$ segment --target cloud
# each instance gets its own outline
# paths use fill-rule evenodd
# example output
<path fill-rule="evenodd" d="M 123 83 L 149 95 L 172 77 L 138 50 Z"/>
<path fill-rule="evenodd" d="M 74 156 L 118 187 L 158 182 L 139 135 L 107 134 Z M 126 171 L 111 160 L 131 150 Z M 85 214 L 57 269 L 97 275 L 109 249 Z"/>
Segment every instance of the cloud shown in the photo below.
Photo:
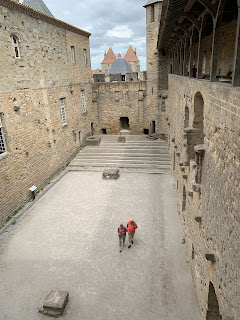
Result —
<path fill-rule="evenodd" d="M 123 26 L 117 26 L 107 32 L 107 36 L 111 37 L 124 38 L 130 38 L 133 34 L 132 30 L 126 25 L 121 25 Z"/>

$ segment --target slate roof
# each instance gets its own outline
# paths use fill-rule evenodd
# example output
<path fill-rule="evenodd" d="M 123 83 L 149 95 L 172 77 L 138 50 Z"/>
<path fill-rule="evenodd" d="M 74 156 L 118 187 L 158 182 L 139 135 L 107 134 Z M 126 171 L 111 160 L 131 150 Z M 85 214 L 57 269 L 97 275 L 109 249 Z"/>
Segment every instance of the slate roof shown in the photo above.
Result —
<path fill-rule="evenodd" d="M 107 75 L 112 74 L 117 74 L 121 73 L 121 75 L 126 75 L 126 73 L 133 73 L 132 69 L 131 68 L 125 59 L 123 57 L 119 58 L 121 57 L 117 58 L 116 59 L 109 71 Z"/>
<path fill-rule="evenodd" d="M 158 2 L 162 2 L 164 0 L 150 0 L 142 7 L 146 7 L 150 5 Z"/>
<path fill-rule="evenodd" d="M 110 47 L 102 62 L 100 63 L 113 63 L 115 61 L 116 57 L 111 47 Z"/>
<path fill-rule="evenodd" d="M 25 5 L 29 6 L 34 9 L 50 16 L 54 16 L 52 14 L 48 8 L 43 1 L 44 0 L 24 0 L 23 3 Z"/>
<path fill-rule="evenodd" d="M 132 47 L 133 46 L 130 46 L 126 53 L 124 57 L 127 62 L 132 62 L 136 61 L 139 62 L 139 60 L 134 51 Z"/>

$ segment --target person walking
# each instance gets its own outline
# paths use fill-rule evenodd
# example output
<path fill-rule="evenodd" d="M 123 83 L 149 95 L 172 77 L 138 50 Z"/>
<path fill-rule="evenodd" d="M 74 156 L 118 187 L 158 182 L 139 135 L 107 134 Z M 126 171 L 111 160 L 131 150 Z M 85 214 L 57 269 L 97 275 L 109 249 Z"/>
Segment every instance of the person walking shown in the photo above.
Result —
<path fill-rule="evenodd" d="M 122 225 L 124 224 L 120 224 L 119 228 L 118 226 L 119 243 L 120 248 L 120 252 L 122 252 L 123 245 L 125 245 L 125 241 L 127 229 Z"/>
<path fill-rule="evenodd" d="M 133 240 L 135 233 L 136 228 L 137 230 L 137 225 L 135 221 L 132 219 L 129 220 L 127 224 L 128 234 L 129 243 L 128 248 L 131 248 L 131 245 L 134 243 Z"/>

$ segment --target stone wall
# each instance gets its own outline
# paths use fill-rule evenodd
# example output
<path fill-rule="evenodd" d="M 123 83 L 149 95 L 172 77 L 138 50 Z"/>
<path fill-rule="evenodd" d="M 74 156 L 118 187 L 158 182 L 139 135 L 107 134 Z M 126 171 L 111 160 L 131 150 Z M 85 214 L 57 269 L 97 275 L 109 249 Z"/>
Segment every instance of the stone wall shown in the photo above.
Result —
<path fill-rule="evenodd" d="M 92 83 L 93 97 L 93 107 L 98 110 L 100 129 L 106 129 L 106 134 L 120 134 L 121 128 L 120 117 L 129 117 L 129 134 L 143 134 L 146 112 L 146 81 L 121 81 L 118 82 Z"/>
<path fill-rule="evenodd" d="M 208 308 L 208 292 L 210 281 L 215 289 L 222 319 L 238 319 L 240 312 L 239 302 L 240 272 L 239 240 L 240 228 L 239 210 L 240 204 L 240 106 L 240 88 L 234 88 L 227 84 L 211 83 L 205 80 L 199 80 L 173 75 L 169 75 L 169 99 L 168 103 L 171 107 L 169 126 L 170 130 L 169 140 L 173 171 L 179 203 L 180 211 L 183 218 L 187 247 L 189 252 L 191 266 L 199 302 L 202 319 L 206 319 L 206 315 Z M 216 262 L 212 262 L 206 259 L 206 254 L 213 254 Z"/>
<path fill-rule="evenodd" d="M 155 121 L 155 133 L 161 135 L 166 136 L 168 128 L 167 127 L 166 99 L 167 95 L 167 68 L 166 57 L 164 53 L 158 51 L 157 46 L 158 35 L 159 29 L 159 23 L 161 15 L 162 9 L 162 3 L 159 2 L 154 4 L 154 21 L 152 21 L 152 5 L 146 7 L 147 38 L 147 71 L 148 75 L 147 82 L 147 103 L 145 121 L 144 126 L 149 129 L 149 133 L 153 133 L 153 125 L 152 121 Z"/>
<path fill-rule="evenodd" d="M 15 4 L 17 9 L 19 5 L 21 10 L 0 6 L 0 22 L 1 26 L 0 41 L 0 58 L 2 70 L 0 77 L 0 114 L 4 128 L 3 128 L 6 147 L 6 152 L 0 154 L 0 194 L 1 198 L 0 219 L 0 226 L 4 223 L 7 217 L 31 199 L 31 194 L 28 189 L 33 185 L 37 186 L 39 191 L 49 182 L 52 177 L 62 170 L 78 151 L 83 140 L 86 136 L 91 134 L 91 122 L 97 131 L 97 114 L 92 107 L 91 77 L 89 43 L 88 37 L 55 25 L 60 23 L 53 20 L 53 24 L 41 20 L 41 14 L 38 14 L 38 19 L 34 18 L 34 10 L 30 9 L 31 15 L 26 14 L 28 10 L 21 5 Z M 67 123 L 62 124 L 60 112 L 60 98 L 65 98 L 65 103 L 67 118 Z M 11 37 L 13 35 L 19 39 L 20 58 L 15 58 L 14 50 Z M 87 112 L 83 113 L 81 103 L 81 90 L 85 90 Z M 75 46 L 75 53 L 76 63 L 72 65 L 70 47 Z M 87 65 L 83 57 L 83 49 L 86 49 L 87 57 Z"/>

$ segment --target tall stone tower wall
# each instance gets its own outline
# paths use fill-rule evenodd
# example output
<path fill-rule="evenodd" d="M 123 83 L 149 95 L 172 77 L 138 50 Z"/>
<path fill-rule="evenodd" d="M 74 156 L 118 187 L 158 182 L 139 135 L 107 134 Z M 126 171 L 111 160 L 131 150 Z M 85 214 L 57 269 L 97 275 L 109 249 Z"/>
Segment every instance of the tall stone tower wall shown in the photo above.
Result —
<path fill-rule="evenodd" d="M 166 136 L 168 131 L 167 126 L 166 97 L 167 99 L 167 67 L 166 58 L 163 53 L 159 52 L 157 48 L 157 44 L 159 28 L 159 23 L 161 18 L 162 8 L 162 1 L 157 1 L 154 3 L 146 6 L 147 43 L 147 71 L 148 75 L 147 84 L 147 101 L 146 120 L 145 127 L 150 127 L 150 133 L 154 133 L 154 128 L 155 126 L 155 132 L 160 135 Z M 156 124 L 154 125 L 153 120 Z"/>

